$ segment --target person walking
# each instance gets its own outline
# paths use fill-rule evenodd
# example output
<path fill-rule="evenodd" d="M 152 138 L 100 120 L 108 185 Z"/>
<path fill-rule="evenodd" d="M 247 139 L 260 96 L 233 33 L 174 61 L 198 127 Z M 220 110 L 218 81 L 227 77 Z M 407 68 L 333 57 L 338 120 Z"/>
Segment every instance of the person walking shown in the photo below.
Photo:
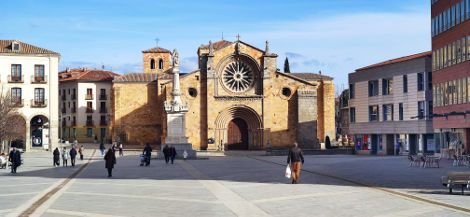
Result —
<path fill-rule="evenodd" d="M 83 156 L 84 150 L 84 149 L 83 145 L 80 145 L 78 152 L 80 156 L 80 160 L 83 160 L 84 154 Z"/>
<path fill-rule="evenodd" d="M 171 164 L 173 164 L 176 156 L 177 154 L 176 150 L 174 146 L 171 146 L 170 148 L 170 152 Z"/>
<path fill-rule="evenodd" d="M 12 149 L 9 154 L 9 162 L 11 162 L 11 173 L 17 173 L 17 166 L 18 168 L 21 164 L 21 156 L 20 152 L 15 148 L 17 147 L 12 147 Z"/>
<path fill-rule="evenodd" d="M 143 153 L 145 157 L 145 166 L 149 166 L 151 158 L 151 155 L 152 149 L 150 145 L 150 144 L 147 143 L 143 151 Z"/>
<path fill-rule="evenodd" d="M 101 142 L 99 148 L 101 152 L 101 156 L 104 156 L 105 147 L 103 142 Z"/>
<path fill-rule="evenodd" d="M 123 147 L 122 143 L 120 143 L 119 148 L 119 156 L 123 156 Z"/>
<path fill-rule="evenodd" d="M 165 159 L 166 164 L 170 163 L 169 162 L 170 156 L 170 150 L 167 144 L 166 143 L 162 151 Z"/>
<path fill-rule="evenodd" d="M 62 154 L 63 166 L 67 167 L 68 165 L 69 154 L 66 149 L 66 147 L 64 147 L 63 150 Z"/>
<path fill-rule="evenodd" d="M 104 157 L 105 163 L 105 168 L 107 169 L 108 173 L 108 177 L 112 177 L 112 168 L 113 170 L 115 163 L 116 165 L 116 158 L 114 153 L 112 149 L 113 148 L 109 148 Z"/>
<path fill-rule="evenodd" d="M 60 152 L 57 146 L 53 152 L 53 163 L 54 167 L 56 166 L 60 166 Z"/>
<path fill-rule="evenodd" d="M 301 167 L 304 163 L 304 159 L 302 151 L 298 146 L 298 144 L 299 143 L 295 142 L 293 147 L 290 149 L 288 154 L 287 161 L 288 165 L 290 162 L 292 173 L 292 184 L 298 184 L 299 182 Z"/>
<path fill-rule="evenodd" d="M 74 147 L 72 147 L 69 154 L 70 154 L 71 164 L 73 168 L 75 165 L 75 161 L 77 153 L 76 148 Z"/>

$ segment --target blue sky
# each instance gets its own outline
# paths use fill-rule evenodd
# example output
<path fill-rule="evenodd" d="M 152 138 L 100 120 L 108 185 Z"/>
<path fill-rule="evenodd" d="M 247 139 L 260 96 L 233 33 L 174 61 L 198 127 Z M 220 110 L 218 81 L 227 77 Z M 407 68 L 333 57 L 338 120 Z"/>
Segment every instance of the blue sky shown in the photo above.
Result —
<path fill-rule="evenodd" d="M 159 46 L 171 49 L 178 48 L 182 61 L 183 71 L 190 71 L 196 68 L 196 52 L 199 45 L 212 41 L 220 40 L 223 32 L 225 39 L 233 41 L 238 33 L 242 40 L 260 48 L 264 48 L 264 41 L 269 39 L 272 51 L 279 55 L 278 68 L 283 68 L 284 59 L 288 56 L 291 63 L 291 71 L 306 72 L 321 72 L 334 77 L 338 88 L 347 84 L 347 74 L 358 68 L 381 61 L 415 53 L 430 50 L 430 0 L 337 0 L 255 1 L 251 0 L 225 1 L 192 0 L 184 1 L 130 0 L 52 0 L 42 1 L 28 0 L 0 1 L 1 12 L 0 17 L 0 39 L 17 39 L 59 52 L 62 56 L 60 67 L 99 67 L 103 65 L 108 69 L 122 73 L 142 71 L 142 50 L 155 46 L 155 37 L 160 39 Z"/>

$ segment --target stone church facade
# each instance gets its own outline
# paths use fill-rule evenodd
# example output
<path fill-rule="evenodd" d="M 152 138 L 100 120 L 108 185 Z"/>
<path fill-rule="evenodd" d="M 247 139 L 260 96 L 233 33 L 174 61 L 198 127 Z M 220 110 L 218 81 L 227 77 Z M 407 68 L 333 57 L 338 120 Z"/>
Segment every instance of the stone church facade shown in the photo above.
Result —
<path fill-rule="evenodd" d="M 335 135 L 334 104 L 334 85 L 331 77 L 310 73 L 283 73 L 278 71 L 276 54 L 270 52 L 268 42 L 264 51 L 240 40 L 233 42 L 223 40 L 198 47 L 199 69 L 181 76 L 180 80 L 181 98 L 189 109 L 185 118 L 185 134 L 195 150 L 255 150 L 286 147 L 297 141 L 300 146 L 307 148 L 319 148 L 319 143 L 327 136 L 333 139 Z M 132 144 L 146 143 L 159 144 L 165 143 L 166 127 L 164 102 L 171 99 L 172 81 L 171 52 L 162 48 L 154 48 L 143 51 L 144 59 L 144 73 L 127 74 L 115 79 L 113 88 L 114 92 L 113 120 L 111 128 L 113 138 Z"/>

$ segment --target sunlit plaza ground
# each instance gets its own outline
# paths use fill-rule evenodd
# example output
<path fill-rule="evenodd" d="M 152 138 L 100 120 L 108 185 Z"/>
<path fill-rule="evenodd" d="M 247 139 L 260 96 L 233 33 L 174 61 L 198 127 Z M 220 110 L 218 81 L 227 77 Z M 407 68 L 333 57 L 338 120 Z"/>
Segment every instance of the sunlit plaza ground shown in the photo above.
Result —
<path fill-rule="evenodd" d="M 205 159 L 183 161 L 178 159 L 174 165 L 166 165 L 163 160 L 153 160 L 149 167 L 139 167 L 138 152 L 126 152 L 125 157 L 118 157 L 116 167 L 112 178 L 107 178 L 103 160 L 97 151 L 87 148 L 85 161 L 79 161 L 76 167 L 52 167 L 52 154 L 47 152 L 24 153 L 24 165 L 19 168 L 17 174 L 10 174 L 8 170 L 0 170 L 1 181 L 0 202 L 0 216 L 16 216 L 22 214 L 31 214 L 35 216 L 467 216 L 470 209 L 470 191 L 463 196 L 459 194 L 449 195 L 447 190 L 440 184 L 440 177 L 450 171 L 470 171 L 468 167 L 452 167 L 451 160 L 441 160 L 441 168 L 429 168 L 409 167 L 406 157 L 336 156 L 306 156 L 306 161 L 302 171 L 301 184 L 291 185 L 284 175 L 286 158 L 282 156 L 263 156 L 258 152 L 239 152 L 231 153 L 227 156 L 210 156 Z"/>

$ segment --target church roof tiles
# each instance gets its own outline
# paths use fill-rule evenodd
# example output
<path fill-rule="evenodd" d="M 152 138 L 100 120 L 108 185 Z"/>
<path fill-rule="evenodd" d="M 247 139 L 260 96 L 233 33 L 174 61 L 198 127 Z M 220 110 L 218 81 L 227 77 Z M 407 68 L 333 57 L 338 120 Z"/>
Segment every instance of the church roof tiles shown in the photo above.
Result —
<path fill-rule="evenodd" d="M 81 68 L 83 69 L 68 69 L 59 73 L 59 80 L 60 82 L 73 81 L 111 81 L 116 77 L 120 75 L 110 71 L 91 69 Z"/>
<path fill-rule="evenodd" d="M 145 53 L 170 53 L 172 52 L 164 48 L 160 47 L 154 47 L 143 51 L 141 52 Z"/>
<path fill-rule="evenodd" d="M 325 80 L 333 80 L 333 78 L 329 76 L 322 75 L 315 73 L 304 72 L 300 73 L 295 73 L 295 72 L 293 73 L 287 73 L 289 74 L 302 79 L 305 80 L 310 81 L 314 81 L 322 79 Z"/>

